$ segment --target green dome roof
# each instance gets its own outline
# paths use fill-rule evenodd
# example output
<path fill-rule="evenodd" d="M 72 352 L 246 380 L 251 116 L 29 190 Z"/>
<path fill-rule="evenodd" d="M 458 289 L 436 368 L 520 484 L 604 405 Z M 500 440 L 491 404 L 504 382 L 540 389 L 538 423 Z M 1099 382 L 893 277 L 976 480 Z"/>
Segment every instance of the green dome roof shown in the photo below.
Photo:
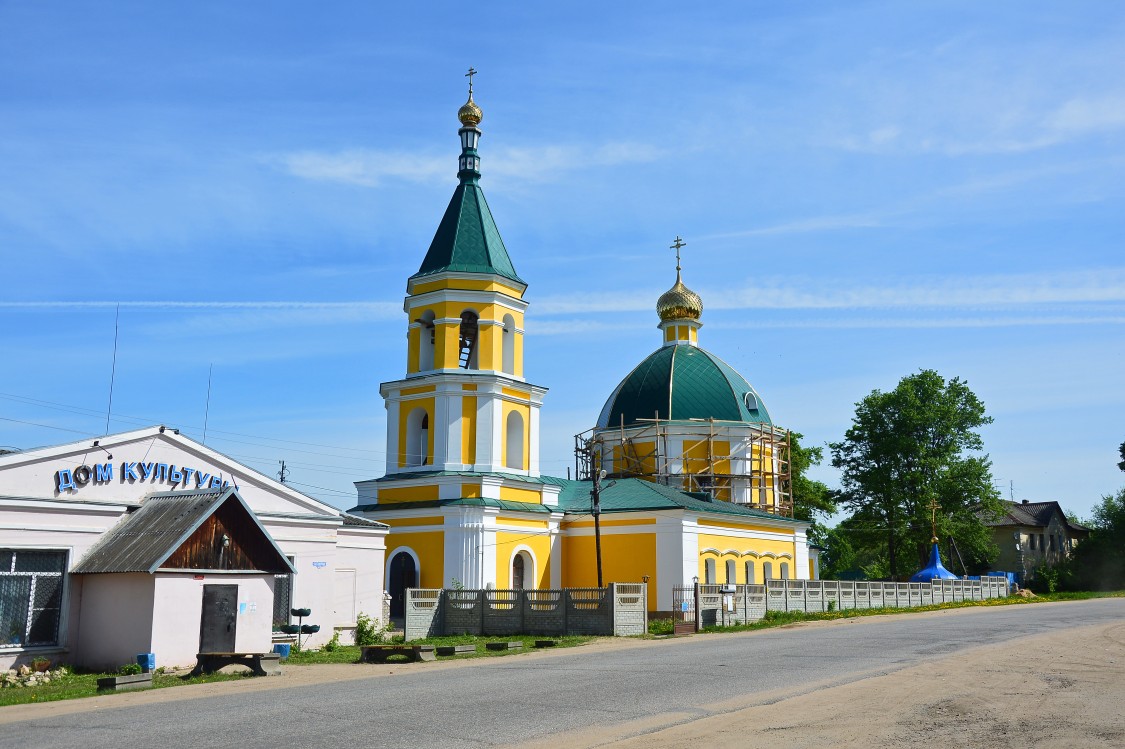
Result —
<path fill-rule="evenodd" d="M 716 356 L 696 346 L 681 344 L 661 348 L 647 357 L 618 385 L 605 404 L 598 419 L 597 428 L 615 427 L 623 423 L 628 426 L 642 419 L 680 420 L 713 418 L 717 420 L 772 424 L 769 414 L 753 387 L 736 371 Z"/>

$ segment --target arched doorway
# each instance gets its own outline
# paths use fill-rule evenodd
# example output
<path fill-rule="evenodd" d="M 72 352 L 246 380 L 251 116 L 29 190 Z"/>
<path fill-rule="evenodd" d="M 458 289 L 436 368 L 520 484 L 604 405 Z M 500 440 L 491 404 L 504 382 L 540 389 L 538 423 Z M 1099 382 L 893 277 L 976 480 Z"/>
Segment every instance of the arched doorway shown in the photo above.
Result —
<path fill-rule="evenodd" d="M 391 616 L 397 618 L 405 617 L 405 591 L 409 588 L 414 588 L 418 586 L 418 575 L 417 566 L 412 555 L 405 551 L 398 551 L 392 558 L 389 566 L 388 581 L 388 591 L 391 597 Z"/>
<path fill-rule="evenodd" d="M 512 570 L 512 588 L 516 590 L 523 590 L 525 587 L 525 577 L 526 569 L 524 553 L 518 553 L 513 557 Z"/>

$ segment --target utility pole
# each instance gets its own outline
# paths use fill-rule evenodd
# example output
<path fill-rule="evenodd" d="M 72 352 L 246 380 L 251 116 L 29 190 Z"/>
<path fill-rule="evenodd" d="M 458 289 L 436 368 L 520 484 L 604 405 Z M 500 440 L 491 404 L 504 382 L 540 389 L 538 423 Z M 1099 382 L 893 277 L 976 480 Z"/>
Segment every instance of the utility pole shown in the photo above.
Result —
<path fill-rule="evenodd" d="M 600 504 L 601 481 L 607 473 L 603 470 L 598 470 L 593 472 L 593 481 L 591 494 L 592 498 L 592 512 L 594 520 L 596 553 L 597 579 L 597 586 L 599 589 L 603 587 L 603 578 L 601 544 L 600 527 L 600 515 L 601 511 Z"/>
<path fill-rule="evenodd" d="M 287 477 L 288 479 L 289 472 L 287 468 L 284 460 L 279 461 L 280 469 L 278 473 L 279 483 L 285 484 Z"/>

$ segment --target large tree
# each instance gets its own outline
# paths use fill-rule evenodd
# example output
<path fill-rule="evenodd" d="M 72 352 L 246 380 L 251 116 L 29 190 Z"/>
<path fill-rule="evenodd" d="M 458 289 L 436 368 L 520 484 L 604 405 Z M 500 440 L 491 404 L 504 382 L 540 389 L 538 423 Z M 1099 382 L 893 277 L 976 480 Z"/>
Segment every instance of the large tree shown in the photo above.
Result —
<path fill-rule="evenodd" d="M 977 429 L 992 422 L 982 402 L 959 377 L 947 381 L 934 370 L 923 370 L 902 379 L 893 391 L 874 391 L 857 404 L 852 424 L 842 441 L 830 444 L 833 466 L 842 470 L 840 500 L 853 513 L 846 524 L 852 531 L 850 539 L 860 556 L 869 560 L 865 567 L 883 570 L 894 580 L 914 572 L 927 559 L 931 536 L 931 506 L 937 504 L 937 536 L 953 540 L 960 557 L 955 566 L 977 567 L 987 565 L 998 551 L 982 518 L 1000 513 L 1000 501 L 993 484 L 988 456 L 982 452 L 984 443 Z"/>

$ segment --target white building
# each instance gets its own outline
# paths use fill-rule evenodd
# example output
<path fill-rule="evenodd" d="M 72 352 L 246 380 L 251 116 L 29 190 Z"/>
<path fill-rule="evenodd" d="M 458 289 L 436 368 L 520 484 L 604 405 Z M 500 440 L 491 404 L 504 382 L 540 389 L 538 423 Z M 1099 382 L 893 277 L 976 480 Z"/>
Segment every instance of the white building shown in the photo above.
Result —
<path fill-rule="evenodd" d="M 204 593 L 211 586 L 237 585 L 238 650 L 269 651 L 272 630 L 287 621 L 290 608 L 312 609 L 305 622 L 322 626 L 309 640 L 314 645 L 327 641 L 337 629 L 348 642 L 358 613 L 383 617 L 385 540 L 387 525 L 347 514 L 290 488 L 170 429 L 155 427 L 0 456 L 0 669 L 41 656 L 58 662 L 95 667 L 119 666 L 124 653 L 156 652 L 158 666 L 190 665 L 198 651 Z M 188 536 L 169 539 L 161 553 L 151 554 L 141 565 L 122 566 L 118 539 L 117 561 L 90 574 L 73 574 L 93 546 L 150 499 L 178 492 L 240 502 L 254 517 L 246 523 L 262 542 L 273 544 L 292 563 L 293 574 L 274 558 L 269 575 L 258 570 L 164 568 L 159 566 Z M 130 600 L 114 607 L 107 597 L 120 595 L 121 590 L 152 590 L 151 603 Z M 195 530 L 221 507 L 206 506 L 194 525 L 169 526 L 168 535 Z M 122 638 L 123 627 L 115 627 L 114 610 L 129 620 L 134 636 Z M 138 606 L 148 614 L 148 621 L 138 628 Z M 145 533 L 160 533 L 149 524 Z"/>

